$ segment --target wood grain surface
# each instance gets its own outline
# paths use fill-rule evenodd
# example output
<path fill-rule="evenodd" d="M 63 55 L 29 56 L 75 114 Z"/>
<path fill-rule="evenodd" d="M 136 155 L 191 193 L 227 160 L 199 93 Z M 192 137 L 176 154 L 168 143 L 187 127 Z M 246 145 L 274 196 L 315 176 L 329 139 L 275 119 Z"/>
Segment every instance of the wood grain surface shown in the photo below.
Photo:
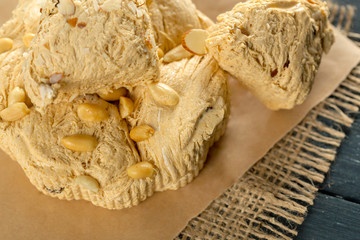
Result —
<path fill-rule="evenodd" d="M 323 194 L 318 194 L 315 204 L 308 215 L 306 220 L 301 227 L 301 230 L 297 238 L 299 240 L 333 240 L 360 240 L 360 205 L 358 204 Z"/>
<path fill-rule="evenodd" d="M 360 204 L 360 117 L 358 113 L 358 117 L 352 128 L 349 131 L 346 138 L 338 152 L 337 158 L 328 175 L 327 178 L 320 191 L 325 194 L 336 196 L 340 196 L 344 199 Z"/>
<path fill-rule="evenodd" d="M 307 217 L 300 229 L 297 240 L 360 240 L 360 112 L 354 114 L 357 118 L 351 129 L 345 129 L 347 136 L 338 151 L 336 160 L 327 176 L 325 181 L 321 187 L 314 205 L 310 209 Z M 353 32 L 360 33 L 360 0 L 332 0 L 332 2 L 340 4 L 344 8 L 348 5 L 354 6 L 356 10 L 351 30 Z"/>

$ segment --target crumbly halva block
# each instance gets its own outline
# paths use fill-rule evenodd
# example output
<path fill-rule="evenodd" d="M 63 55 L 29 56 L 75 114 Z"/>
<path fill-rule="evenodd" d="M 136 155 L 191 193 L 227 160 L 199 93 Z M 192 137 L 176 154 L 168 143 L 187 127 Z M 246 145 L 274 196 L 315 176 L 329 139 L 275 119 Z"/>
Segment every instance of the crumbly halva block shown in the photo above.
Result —
<path fill-rule="evenodd" d="M 269 108 L 273 110 L 284 109 L 290 109 L 304 101 L 311 90 L 312 85 L 320 63 L 323 52 L 328 52 L 334 41 L 334 36 L 328 20 L 329 12 L 326 3 L 319 0 L 252 0 L 237 4 L 232 10 L 218 17 L 218 23 L 209 29 L 209 37 L 206 42 L 209 52 L 219 63 L 222 68 L 233 75 Z"/>
<path fill-rule="evenodd" d="M 222 136 L 225 131 L 228 118 L 230 113 L 229 105 L 227 75 L 219 67 L 216 61 L 210 56 L 203 57 L 195 56 L 194 57 L 170 63 L 161 67 L 161 78 L 160 83 L 168 85 L 178 93 L 180 99 L 177 107 L 165 107 L 155 101 L 150 91 L 142 87 L 136 88 L 131 97 L 135 100 L 135 109 L 133 113 L 128 119 L 132 127 L 144 125 L 150 125 L 155 131 L 153 136 L 144 141 L 137 143 L 141 158 L 151 162 L 157 167 L 158 173 L 155 177 L 155 191 L 162 191 L 182 187 L 192 181 L 203 167 L 210 147 Z"/>
<path fill-rule="evenodd" d="M 12 42 L 11 49 L 0 54 L 1 69 L 0 70 L 0 112 L 1 112 L 9 107 L 9 102 L 14 103 L 16 102 L 10 98 L 20 98 L 15 96 L 11 97 L 10 93 L 19 90 L 20 94 L 24 93 L 24 96 L 21 96 L 21 100 L 25 100 L 27 106 L 21 105 L 20 110 L 24 110 L 27 112 L 26 108 L 32 105 L 28 98 L 25 96 L 24 87 L 22 75 L 23 55 L 26 50 L 26 48 L 22 39 L 25 34 L 35 32 L 37 28 L 40 17 L 40 2 L 36 0 L 27 1 L 23 0 L 18 3 L 17 7 L 13 12 L 12 18 L 0 27 L 0 39 L 6 38 Z M 6 136 L 2 136 L 0 142 L 1 140 L 0 148 L 9 154 L 12 159 L 16 159 L 10 150 L 11 146 Z M 1 131 L 2 132 L 4 128 L 0 127 Z"/>
<path fill-rule="evenodd" d="M 25 94 L 21 70 L 23 59 L 23 54 L 26 48 L 22 38 L 26 33 L 35 32 L 40 15 L 38 1 L 21 1 L 11 17 L 13 18 L 0 28 L 0 37 L 7 37 L 14 40 L 14 46 L 10 51 L 0 54 L 0 60 L 3 66 L 0 71 L 0 145 L 3 150 L 19 163 L 32 183 L 44 194 L 62 199 L 84 199 L 90 201 L 96 205 L 112 209 L 134 206 L 152 193 L 151 179 L 144 179 L 136 180 L 139 184 L 132 184 L 135 180 L 127 176 L 127 169 L 141 161 L 137 151 L 129 135 L 129 131 L 126 121 L 121 119 L 116 106 L 99 99 L 98 97 L 89 95 L 75 99 L 73 103 L 63 103 L 47 106 L 42 114 L 36 111 L 30 102 L 21 93 Z M 79 108 L 90 105 L 96 106 L 106 112 L 96 119 L 90 119 L 79 115 Z M 25 113 L 14 121 L 7 121 L 9 115 L 22 113 L 21 111 Z M 140 189 L 145 182 L 149 182 L 149 189 Z M 78 150 L 89 150 L 83 152 L 71 150 L 67 148 Z M 73 138 L 80 134 L 87 137 Z M 23 15 L 25 11 L 33 14 Z M 21 102 L 15 102 L 11 99 L 16 99 Z M 94 112 L 99 115 L 99 110 Z"/>
<path fill-rule="evenodd" d="M 12 18 L 0 27 L 0 39 L 9 39 L 12 43 L 11 49 L 0 54 L 0 61 L 1 65 L 0 74 L 0 110 L 7 108 L 8 97 L 8 93 L 12 91 L 15 87 L 19 87 L 23 88 L 24 86 L 22 79 L 22 75 L 23 55 L 26 50 L 26 46 L 24 45 L 23 38 L 26 33 L 32 33 L 36 31 L 40 17 L 40 4 L 38 0 L 21 0 L 16 8 L 13 12 Z"/>
<path fill-rule="evenodd" d="M 153 194 L 153 184 L 151 178 L 135 180 L 127 176 L 127 169 L 141 161 L 134 145 L 130 138 L 127 123 L 120 117 L 116 106 L 99 99 L 95 96 L 89 96 L 77 98 L 73 103 L 61 103 L 48 106 L 42 114 L 32 109 L 28 115 L 16 122 L 0 122 L 1 136 L 1 146 L 6 145 L 10 155 L 14 157 L 21 166 L 31 182 L 38 190 L 47 195 L 67 200 L 82 199 L 90 201 L 95 205 L 113 209 L 133 206 Z M 77 111 L 81 104 L 92 104 L 103 107 L 109 115 L 108 119 L 96 122 L 87 122 L 79 118 Z M 89 186 L 89 179 L 94 183 Z"/>
<path fill-rule="evenodd" d="M 157 80 L 159 72 L 158 60 L 156 52 L 157 48 L 151 26 L 151 22 L 145 2 L 140 0 L 95 0 L 91 1 L 83 0 L 47 0 L 41 10 L 42 14 L 39 28 L 26 56 L 24 74 L 26 90 L 35 106 L 40 109 L 51 103 L 67 102 L 78 96 L 86 94 L 92 94 L 104 89 L 116 89 L 121 87 L 132 88 L 137 85 L 143 85 Z"/>
<path fill-rule="evenodd" d="M 211 57 L 196 57 L 161 66 L 161 83 L 170 86 L 179 96 L 179 103 L 175 106 L 165 106 L 156 102 L 151 92 L 145 87 L 137 87 L 130 97 L 135 100 L 135 108 L 132 114 L 127 118 L 132 127 L 130 134 L 126 122 L 120 116 L 116 106 L 91 95 L 79 97 L 70 103 L 51 104 L 41 113 L 31 108 L 30 112 L 19 120 L 14 122 L 0 121 L 0 142 L 8 154 L 18 161 L 33 185 L 44 194 L 66 200 L 81 199 L 90 201 L 95 205 L 111 209 L 118 209 L 135 206 L 157 191 L 162 191 L 182 187 L 191 182 L 203 167 L 209 148 L 224 134 L 229 114 L 229 101 L 226 75 Z M 105 117 L 97 111 L 97 122 L 92 118 L 81 117 L 80 110 L 90 104 L 103 108 L 109 114 Z M 145 127 L 146 131 L 137 134 L 143 138 L 136 139 L 140 155 L 131 139 L 132 132 L 138 127 Z M 151 134 L 145 135 L 150 128 Z"/>
<path fill-rule="evenodd" d="M 166 84 L 180 96 L 177 106 L 165 106 L 156 102 L 152 93 L 145 87 L 137 87 L 131 96 L 136 102 L 134 112 L 127 118 L 133 127 L 129 134 L 126 121 L 121 118 L 115 105 L 106 102 L 94 96 L 79 97 L 70 103 L 50 104 L 41 114 L 32 107 L 27 115 L 14 122 L 0 121 L 0 143 L 9 155 L 18 161 L 33 185 L 44 194 L 66 200 L 81 199 L 90 201 L 95 205 L 111 209 L 119 209 L 136 205 L 157 191 L 162 191 L 182 187 L 191 182 L 203 167 L 209 148 L 224 134 L 229 114 L 229 106 L 227 78 L 214 59 L 209 56 L 204 58 L 196 56 L 190 59 L 186 59 L 162 66 L 161 84 Z M 137 141 L 140 157 L 131 139 L 131 135 L 134 129 L 145 126 L 152 131 L 150 135 L 138 133 L 141 139 L 132 138 Z M 97 106 L 95 112 L 98 118 L 94 119 L 81 114 L 83 107 L 91 104 Z M 107 112 L 105 118 L 100 108 Z"/>

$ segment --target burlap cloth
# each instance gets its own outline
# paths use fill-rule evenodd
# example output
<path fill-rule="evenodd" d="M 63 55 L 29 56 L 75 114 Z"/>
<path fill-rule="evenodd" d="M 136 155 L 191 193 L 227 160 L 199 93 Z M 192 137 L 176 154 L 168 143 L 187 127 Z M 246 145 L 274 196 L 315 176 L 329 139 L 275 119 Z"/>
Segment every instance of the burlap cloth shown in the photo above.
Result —
<path fill-rule="evenodd" d="M 307 208 L 312 205 L 317 191 L 336 156 L 337 150 L 345 136 L 342 127 L 350 127 L 354 121 L 353 114 L 359 112 L 360 100 L 360 64 L 351 73 L 336 91 L 330 97 L 313 109 L 301 123 L 290 132 L 270 150 L 264 158 L 256 164 L 242 177 L 217 199 L 203 212 L 198 216 L 190 221 L 187 226 L 176 239 L 293 239 L 297 234 L 297 228 L 303 222 L 307 212 Z M 355 12 L 354 6 L 340 6 L 336 4 L 329 4 L 331 11 L 330 19 L 337 27 L 354 40 L 360 47 L 360 34 L 349 32 Z"/>

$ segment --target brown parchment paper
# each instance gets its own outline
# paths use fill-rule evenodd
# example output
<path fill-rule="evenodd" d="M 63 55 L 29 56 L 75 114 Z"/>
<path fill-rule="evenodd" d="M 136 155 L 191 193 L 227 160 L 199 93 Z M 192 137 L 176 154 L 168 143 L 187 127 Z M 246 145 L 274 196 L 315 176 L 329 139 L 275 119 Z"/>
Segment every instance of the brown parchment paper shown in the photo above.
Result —
<path fill-rule="evenodd" d="M 232 95 L 232 114 L 226 134 L 212 150 L 205 168 L 193 183 L 177 191 L 169 191 L 156 194 L 138 206 L 130 209 L 112 211 L 96 207 L 84 201 L 63 201 L 45 196 L 38 192 L 30 183 L 16 162 L 12 161 L 4 153 L 0 152 L 0 240 L 35 239 L 39 240 L 48 239 L 100 239 L 104 240 L 117 239 L 125 240 L 130 239 L 172 239 L 184 228 L 189 220 L 198 214 L 257 161 L 279 140 L 289 131 L 302 120 L 309 110 L 329 96 L 346 77 L 351 70 L 360 60 L 360 50 L 349 40 L 336 31 L 336 42 L 331 51 L 323 60 L 312 93 L 304 104 L 291 111 L 272 112 L 268 110 L 233 80 L 229 81 Z M 197 0 L 196 2 L 201 9 L 212 16 L 231 8 L 235 2 L 234 0 Z M 0 20 L 2 24 L 10 15 L 10 11 L 17 3 L 13 0 L 0 0 Z"/>

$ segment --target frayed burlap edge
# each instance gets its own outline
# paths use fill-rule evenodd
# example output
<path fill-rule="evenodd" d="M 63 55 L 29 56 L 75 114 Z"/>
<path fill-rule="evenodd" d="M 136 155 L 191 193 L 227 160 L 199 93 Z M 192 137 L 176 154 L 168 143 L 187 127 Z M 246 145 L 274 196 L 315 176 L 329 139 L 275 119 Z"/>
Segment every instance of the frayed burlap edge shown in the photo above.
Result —
<path fill-rule="evenodd" d="M 359 112 L 360 100 L 360 65 L 351 72 L 351 73 L 336 91 L 327 99 L 312 110 L 305 119 L 270 150 L 265 157 L 254 166 L 241 178 L 221 196 L 217 199 L 203 212 L 198 216 L 190 221 L 187 226 L 176 239 L 293 239 L 297 234 L 297 228 L 304 220 L 308 207 L 312 205 L 319 186 L 324 180 L 326 174 L 335 158 L 337 150 L 345 136 L 342 127 L 350 127 L 353 122 L 354 113 Z M 330 20 L 345 33 L 360 45 L 360 34 L 354 33 L 348 33 L 356 10 L 351 6 L 340 6 L 336 4 L 329 4 L 331 11 Z"/>

